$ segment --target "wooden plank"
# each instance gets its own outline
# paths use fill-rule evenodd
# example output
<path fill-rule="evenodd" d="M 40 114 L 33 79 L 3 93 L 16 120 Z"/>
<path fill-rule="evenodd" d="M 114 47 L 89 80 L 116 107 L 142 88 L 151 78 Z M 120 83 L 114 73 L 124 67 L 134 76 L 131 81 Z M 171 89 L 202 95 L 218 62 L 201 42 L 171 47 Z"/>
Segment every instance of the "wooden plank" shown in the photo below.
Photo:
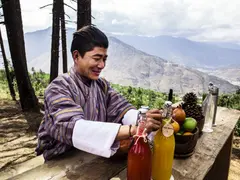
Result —
<path fill-rule="evenodd" d="M 110 180 L 116 180 L 114 179 L 119 180 L 127 180 L 127 168 L 126 168 L 118 174 L 113 178 Z"/>
<path fill-rule="evenodd" d="M 227 109 L 228 108 L 218 107 L 216 121 L 217 125 L 212 133 L 204 133 L 199 139 L 195 149 L 195 153 L 190 157 L 186 159 L 175 159 L 173 166 L 173 173 L 175 180 L 202 180 L 207 174 L 211 169 L 218 155 L 230 136 L 240 116 L 240 111 Z M 228 172 L 228 169 L 224 170 Z"/>
<path fill-rule="evenodd" d="M 49 179 L 53 177 L 59 176 L 62 177 L 66 175 L 66 173 L 65 172 L 69 170 L 67 169 L 72 169 L 76 167 L 74 166 L 80 166 L 85 163 L 89 162 L 97 157 L 93 156 L 90 155 L 90 154 L 82 152 L 83 151 L 75 152 L 77 151 L 72 151 L 54 160 L 47 162 L 44 164 L 24 173 L 14 177 L 11 179 L 36 179 L 34 180 L 41 179 Z"/>
<path fill-rule="evenodd" d="M 221 180 L 227 180 L 228 178 L 230 164 L 232 148 L 232 144 L 233 136 L 234 132 L 232 132 L 227 141 L 221 150 L 216 159 L 211 169 L 208 173 L 204 179 L 205 180 L 210 180 L 214 179 Z"/>
<path fill-rule="evenodd" d="M 11 179 L 18 180 L 24 180 L 29 179 L 33 180 L 64 179 L 68 179 L 91 180 L 107 180 L 114 176 L 123 170 L 126 166 L 126 156 L 115 156 L 109 159 L 100 157 L 87 153 L 77 150 L 75 150 L 70 152 L 63 156 L 61 156 L 57 159 L 48 162 L 36 168 L 14 177 Z"/>

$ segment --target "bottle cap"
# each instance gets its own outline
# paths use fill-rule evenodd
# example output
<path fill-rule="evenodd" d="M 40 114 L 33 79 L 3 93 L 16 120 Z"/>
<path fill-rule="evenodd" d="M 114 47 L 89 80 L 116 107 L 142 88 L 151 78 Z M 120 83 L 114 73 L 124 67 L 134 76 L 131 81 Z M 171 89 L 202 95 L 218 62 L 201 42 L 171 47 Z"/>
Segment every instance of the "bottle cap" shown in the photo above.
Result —
<path fill-rule="evenodd" d="M 149 109 L 149 107 L 147 106 L 141 106 L 141 109 L 140 107 L 139 111 L 141 114 L 145 114 Z"/>
<path fill-rule="evenodd" d="M 164 105 L 165 107 L 169 107 L 172 106 L 172 102 L 170 101 L 165 101 Z"/>
<path fill-rule="evenodd" d="M 162 115 L 163 118 L 169 118 L 171 116 L 172 110 L 172 102 L 170 101 L 165 101 Z"/>

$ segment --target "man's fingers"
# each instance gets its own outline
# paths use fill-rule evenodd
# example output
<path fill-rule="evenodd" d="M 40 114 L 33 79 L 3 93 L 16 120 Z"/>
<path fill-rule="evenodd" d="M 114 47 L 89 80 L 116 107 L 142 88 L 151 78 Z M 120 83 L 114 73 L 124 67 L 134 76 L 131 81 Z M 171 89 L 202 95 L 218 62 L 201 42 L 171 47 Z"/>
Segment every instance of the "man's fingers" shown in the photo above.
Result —
<path fill-rule="evenodd" d="M 149 134 L 152 132 L 156 131 L 161 127 L 159 126 L 154 126 L 156 127 L 146 128 L 146 133 Z"/>
<path fill-rule="evenodd" d="M 152 118 L 148 118 L 147 121 L 146 126 L 148 126 L 149 127 L 154 125 L 161 126 L 161 122 L 153 119 Z"/>
<path fill-rule="evenodd" d="M 152 131 L 157 131 L 160 127 L 161 126 L 155 125 L 152 127 Z"/>
<path fill-rule="evenodd" d="M 162 115 L 160 113 L 156 113 L 154 114 L 147 114 L 147 117 L 152 118 L 157 120 L 161 120 L 162 119 Z"/>
<path fill-rule="evenodd" d="M 161 125 L 161 122 L 157 120 L 150 118 L 149 117 L 147 121 L 153 124 Z"/>
<path fill-rule="evenodd" d="M 150 113 L 150 114 L 153 113 L 161 113 L 161 110 L 157 109 L 152 109 L 148 111 L 147 114 Z"/>
<path fill-rule="evenodd" d="M 155 131 L 159 129 L 161 125 L 161 122 L 159 125 L 159 121 L 156 121 L 156 123 L 152 123 L 155 121 L 153 120 L 154 121 L 149 121 L 146 125 L 147 132 L 150 133 L 151 131 Z"/>

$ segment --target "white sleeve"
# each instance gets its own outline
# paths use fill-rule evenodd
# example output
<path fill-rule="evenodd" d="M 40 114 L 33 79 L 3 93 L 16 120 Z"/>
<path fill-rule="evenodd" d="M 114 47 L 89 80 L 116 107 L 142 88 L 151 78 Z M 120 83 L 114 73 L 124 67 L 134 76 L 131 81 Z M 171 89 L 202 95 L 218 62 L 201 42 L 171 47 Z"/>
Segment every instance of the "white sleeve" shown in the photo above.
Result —
<path fill-rule="evenodd" d="M 130 109 L 124 116 L 122 120 L 122 124 L 127 125 L 131 125 L 129 124 L 136 125 L 137 121 L 137 116 L 138 118 L 139 111 L 134 109 Z"/>
<path fill-rule="evenodd" d="M 73 146 L 78 149 L 82 150 L 86 152 L 101 156 L 108 158 L 116 153 L 116 152 L 119 147 L 119 142 L 115 142 L 115 139 L 120 128 L 121 124 L 112 123 L 104 122 L 100 122 L 85 120 L 81 119 L 76 122 L 73 131 L 72 139 L 73 143 Z"/>

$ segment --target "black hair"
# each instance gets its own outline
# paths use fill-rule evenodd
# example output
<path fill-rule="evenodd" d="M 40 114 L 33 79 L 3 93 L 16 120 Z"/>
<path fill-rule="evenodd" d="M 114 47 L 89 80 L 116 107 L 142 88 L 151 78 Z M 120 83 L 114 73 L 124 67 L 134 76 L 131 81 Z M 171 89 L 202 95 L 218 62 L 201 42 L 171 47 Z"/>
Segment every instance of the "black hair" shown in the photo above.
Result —
<path fill-rule="evenodd" d="M 87 25 L 89 26 L 85 26 L 73 34 L 73 38 L 71 48 L 71 53 L 73 53 L 76 49 L 83 58 L 85 54 L 85 53 L 94 49 L 94 47 L 102 47 L 107 49 L 109 44 L 107 36 L 101 31 L 99 29 L 92 25 Z"/>

